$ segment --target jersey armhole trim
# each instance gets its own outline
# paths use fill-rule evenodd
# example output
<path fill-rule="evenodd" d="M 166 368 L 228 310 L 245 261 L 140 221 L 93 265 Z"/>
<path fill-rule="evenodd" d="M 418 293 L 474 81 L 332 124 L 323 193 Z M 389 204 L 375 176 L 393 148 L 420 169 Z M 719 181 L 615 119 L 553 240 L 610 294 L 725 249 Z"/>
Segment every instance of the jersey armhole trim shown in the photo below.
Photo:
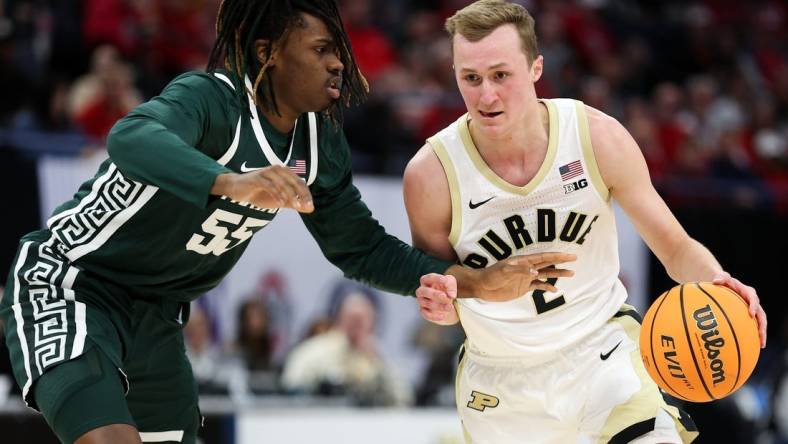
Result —
<path fill-rule="evenodd" d="M 449 235 L 449 240 L 452 246 L 456 246 L 458 242 L 462 226 L 462 209 L 459 182 L 456 171 L 445 147 L 438 137 L 435 136 L 428 139 L 428 142 L 438 158 L 443 167 L 444 172 L 448 181 L 451 199 L 452 217 L 451 227 Z"/>
<path fill-rule="evenodd" d="M 308 113 L 309 134 L 310 154 L 310 169 L 306 184 L 309 186 L 315 181 L 317 175 L 318 163 L 318 150 L 317 119 L 315 113 Z"/>
<path fill-rule="evenodd" d="M 229 161 L 233 158 L 236 152 L 239 145 L 241 128 L 242 118 L 240 116 L 236 126 L 235 134 L 233 140 L 231 144 L 221 158 L 216 161 L 223 166 L 226 166 Z"/>
<path fill-rule="evenodd" d="M 235 91 L 235 87 L 228 77 L 226 75 L 219 73 L 214 73 L 214 76 L 225 82 L 225 83 L 229 85 L 232 90 Z"/>
<path fill-rule="evenodd" d="M 575 101 L 577 119 L 578 123 L 578 130 L 583 154 L 590 178 L 597 191 L 604 201 L 608 202 L 610 198 L 609 191 L 603 180 L 596 161 L 591 141 L 589 125 L 584 103 L 580 101 Z"/>

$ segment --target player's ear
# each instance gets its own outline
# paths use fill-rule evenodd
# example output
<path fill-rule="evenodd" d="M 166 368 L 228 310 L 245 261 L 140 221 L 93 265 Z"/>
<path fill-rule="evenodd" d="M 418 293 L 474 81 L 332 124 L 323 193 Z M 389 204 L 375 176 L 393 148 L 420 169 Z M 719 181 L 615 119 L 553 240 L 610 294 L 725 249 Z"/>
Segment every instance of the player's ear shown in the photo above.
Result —
<path fill-rule="evenodd" d="M 534 83 L 539 80 L 543 72 L 543 64 L 544 60 L 542 55 L 540 55 L 531 63 L 531 74 Z"/>
<path fill-rule="evenodd" d="M 277 45 L 272 45 L 270 40 L 264 39 L 258 39 L 254 41 L 254 50 L 255 56 L 260 64 L 265 64 L 267 60 L 269 66 L 273 66 L 275 62 L 276 58 L 276 49 Z M 269 56 L 269 50 L 270 52 L 270 59 Z"/>

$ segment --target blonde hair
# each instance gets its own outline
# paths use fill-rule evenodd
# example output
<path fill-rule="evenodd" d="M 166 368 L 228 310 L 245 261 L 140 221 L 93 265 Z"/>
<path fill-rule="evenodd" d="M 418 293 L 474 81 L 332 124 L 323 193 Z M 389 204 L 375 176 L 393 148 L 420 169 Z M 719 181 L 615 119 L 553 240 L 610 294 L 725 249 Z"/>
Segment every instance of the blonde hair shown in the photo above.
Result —
<path fill-rule="evenodd" d="M 508 24 L 513 24 L 517 30 L 520 37 L 521 45 L 530 65 L 536 59 L 538 52 L 537 39 L 535 31 L 534 20 L 528 11 L 520 5 L 502 0 L 479 0 L 462 9 L 446 20 L 445 27 L 452 39 L 458 33 L 470 41 L 475 42 L 484 38 L 501 26 Z"/>

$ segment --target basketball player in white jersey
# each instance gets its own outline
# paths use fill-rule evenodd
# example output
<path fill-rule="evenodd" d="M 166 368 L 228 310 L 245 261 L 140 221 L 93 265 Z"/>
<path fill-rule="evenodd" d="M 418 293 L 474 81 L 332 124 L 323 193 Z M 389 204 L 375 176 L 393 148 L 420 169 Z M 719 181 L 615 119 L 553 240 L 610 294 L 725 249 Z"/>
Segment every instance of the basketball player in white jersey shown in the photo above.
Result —
<path fill-rule="evenodd" d="M 728 286 L 743 296 L 760 325 L 761 345 L 765 345 L 766 317 L 754 290 L 729 276 L 706 248 L 688 236 L 653 187 L 640 148 L 620 123 L 599 111 L 569 99 L 537 99 L 534 84 L 543 72 L 543 57 L 538 55 L 533 19 L 523 7 L 500 0 L 481 0 L 457 12 L 445 25 L 452 39 L 455 76 L 469 112 L 430 139 L 409 163 L 404 176 L 405 199 L 415 245 L 432 254 L 476 268 L 485 267 L 510 256 L 555 251 L 575 254 L 576 261 L 565 264 L 575 275 L 547 279 L 556 291 L 533 290 L 506 302 L 490 302 L 472 298 L 454 299 L 456 292 L 452 278 L 433 276 L 423 278 L 417 296 L 424 318 L 442 324 L 461 322 L 467 337 L 457 375 L 457 406 L 469 443 L 679 443 L 692 441 L 697 433 L 690 419 L 665 401 L 643 367 L 638 351 L 639 315 L 625 303 L 627 292 L 618 278 L 619 264 L 612 199 L 622 207 L 647 243 L 676 282 L 711 281 Z"/>

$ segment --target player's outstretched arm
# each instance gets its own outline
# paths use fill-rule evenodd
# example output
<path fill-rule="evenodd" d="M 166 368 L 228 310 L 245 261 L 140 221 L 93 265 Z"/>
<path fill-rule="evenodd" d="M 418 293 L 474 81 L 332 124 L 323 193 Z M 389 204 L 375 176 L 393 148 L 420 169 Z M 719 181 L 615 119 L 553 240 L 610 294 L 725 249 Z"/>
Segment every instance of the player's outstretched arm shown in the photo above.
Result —
<path fill-rule="evenodd" d="M 448 182 L 441 163 L 428 143 L 418 151 L 406 168 L 403 181 L 405 203 L 409 219 L 414 246 L 442 259 L 456 261 L 457 257 L 449 240 L 452 220 L 451 197 Z M 557 290 L 544 280 L 553 277 L 567 277 L 573 275 L 572 271 L 553 267 L 576 259 L 574 255 L 563 253 L 540 253 L 509 258 L 484 269 L 472 269 L 453 265 L 444 273 L 455 277 L 457 286 L 456 297 L 475 297 L 493 301 L 504 301 L 519 297 L 531 290 L 538 289 L 553 291 Z M 438 301 L 436 291 L 444 291 L 440 287 L 421 291 Z M 435 307 L 446 305 L 445 300 L 441 300 Z M 424 279 L 420 288 L 425 288 Z"/>
<path fill-rule="evenodd" d="M 733 278 L 726 272 L 707 248 L 689 236 L 653 187 L 645 160 L 639 147 L 627 130 L 616 120 L 593 108 L 586 107 L 593 150 L 604 184 L 631 220 L 646 243 L 665 267 L 670 277 L 680 283 L 696 281 L 709 281 L 732 288 L 748 302 L 751 316 L 757 318 L 762 348 L 765 346 L 767 318 L 754 289 Z"/>

